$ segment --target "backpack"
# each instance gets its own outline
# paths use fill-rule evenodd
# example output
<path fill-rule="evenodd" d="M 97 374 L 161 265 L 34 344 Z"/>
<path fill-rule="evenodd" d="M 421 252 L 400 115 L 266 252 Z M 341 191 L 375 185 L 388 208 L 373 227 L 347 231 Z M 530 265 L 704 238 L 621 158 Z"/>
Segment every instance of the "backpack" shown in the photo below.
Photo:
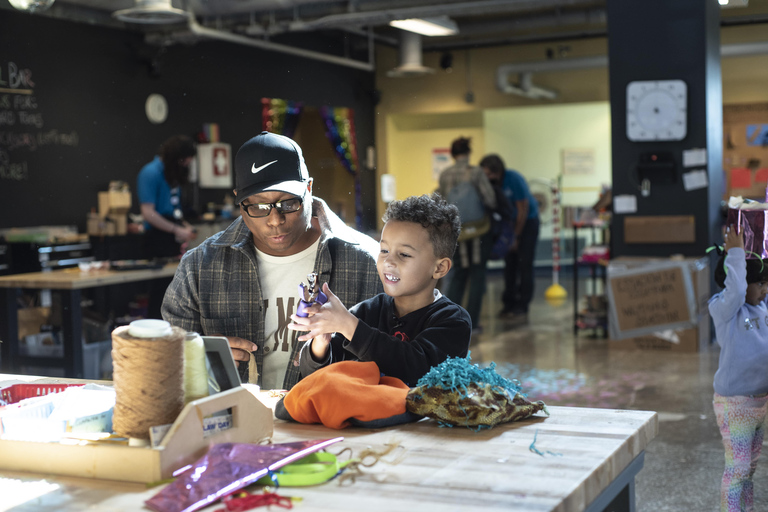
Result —
<path fill-rule="evenodd" d="M 485 208 L 481 199 L 478 191 L 471 181 L 466 181 L 456 184 L 448 193 L 447 201 L 458 208 L 462 224 L 481 220 L 486 215 Z"/>
<path fill-rule="evenodd" d="M 457 207 L 459 211 L 461 223 L 461 232 L 458 241 L 460 242 L 481 236 L 488 232 L 491 226 L 489 216 L 486 214 L 485 207 L 475 186 L 471 181 L 468 181 L 459 183 L 451 189 L 448 193 L 447 201 Z"/>

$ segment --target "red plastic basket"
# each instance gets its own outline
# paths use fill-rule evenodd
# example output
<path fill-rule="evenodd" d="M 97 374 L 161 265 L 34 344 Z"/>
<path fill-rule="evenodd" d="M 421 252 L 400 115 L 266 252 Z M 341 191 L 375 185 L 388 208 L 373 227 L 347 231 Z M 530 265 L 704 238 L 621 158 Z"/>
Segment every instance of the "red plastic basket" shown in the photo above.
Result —
<path fill-rule="evenodd" d="M 78 387 L 85 384 L 15 384 L 8 387 L 0 389 L 0 398 L 9 404 L 15 403 L 24 399 L 42 396 L 53 393 L 58 393 L 70 387 Z"/>

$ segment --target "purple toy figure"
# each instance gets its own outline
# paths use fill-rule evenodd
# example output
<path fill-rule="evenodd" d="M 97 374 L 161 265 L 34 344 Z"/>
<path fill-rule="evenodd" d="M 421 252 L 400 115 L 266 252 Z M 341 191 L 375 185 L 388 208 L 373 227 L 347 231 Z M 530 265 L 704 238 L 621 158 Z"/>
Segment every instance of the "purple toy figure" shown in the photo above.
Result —
<path fill-rule="evenodd" d="M 299 284 L 299 294 L 301 297 L 297 310 L 297 316 L 304 317 L 308 316 L 306 309 L 315 303 L 323 304 L 327 301 L 327 297 L 323 292 L 319 290 L 319 284 L 317 281 L 318 276 L 314 272 L 307 275 L 308 287 L 303 283 Z"/>

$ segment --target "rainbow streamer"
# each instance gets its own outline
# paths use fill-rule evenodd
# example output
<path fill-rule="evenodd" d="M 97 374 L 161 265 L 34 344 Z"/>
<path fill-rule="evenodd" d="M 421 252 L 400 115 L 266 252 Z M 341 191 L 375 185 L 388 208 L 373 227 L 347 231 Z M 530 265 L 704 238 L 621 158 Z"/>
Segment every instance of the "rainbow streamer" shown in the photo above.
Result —
<path fill-rule="evenodd" d="M 358 230 L 362 230 L 362 193 L 358 170 L 359 164 L 357 152 L 356 134 L 353 110 L 345 107 L 330 107 L 324 106 L 319 109 L 326 126 L 326 135 L 344 168 L 354 177 L 355 197 L 355 223 Z"/>
<path fill-rule="evenodd" d="M 287 136 L 293 138 L 300 117 L 303 109 L 303 103 L 295 101 L 272 98 L 262 98 L 262 130 Z"/>

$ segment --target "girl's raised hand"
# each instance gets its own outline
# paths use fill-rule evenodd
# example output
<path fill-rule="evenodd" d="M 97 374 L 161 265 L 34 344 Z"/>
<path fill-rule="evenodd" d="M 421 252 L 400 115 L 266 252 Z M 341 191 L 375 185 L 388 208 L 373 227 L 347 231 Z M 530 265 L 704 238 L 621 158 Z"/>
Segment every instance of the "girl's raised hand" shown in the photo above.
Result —
<path fill-rule="evenodd" d="M 744 249 L 744 241 L 743 232 L 738 234 L 735 225 L 729 225 L 726 229 L 725 236 L 724 245 L 724 249 L 727 253 L 727 251 L 732 248 L 739 248 Z"/>

